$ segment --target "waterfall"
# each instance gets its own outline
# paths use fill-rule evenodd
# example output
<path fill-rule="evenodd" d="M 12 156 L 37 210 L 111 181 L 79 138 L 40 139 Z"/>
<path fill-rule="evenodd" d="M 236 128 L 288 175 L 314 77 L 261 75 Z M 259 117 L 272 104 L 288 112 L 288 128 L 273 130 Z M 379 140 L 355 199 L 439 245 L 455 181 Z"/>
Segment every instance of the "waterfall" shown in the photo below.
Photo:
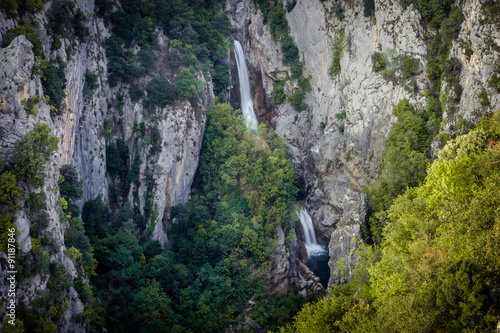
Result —
<path fill-rule="evenodd" d="M 238 72 L 240 87 L 241 103 L 240 107 L 245 119 L 246 123 L 247 129 L 252 130 L 256 130 L 258 125 L 257 119 L 254 110 L 253 101 L 250 90 L 250 85 L 248 72 L 245 59 L 243 50 L 241 44 L 236 40 L 234 40 L 234 49 Z"/>
<path fill-rule="evenodd" d="M 304 237 L 304 245 L 307 251 L 308 257 L 315 256 L 323 254 L 327 251 L 324 246 L 318 244 L 316 238 L 312 220 L 305 208 L 301 208 L 300 212 L 296 213 L 299 217 L 301 224 Z"/>

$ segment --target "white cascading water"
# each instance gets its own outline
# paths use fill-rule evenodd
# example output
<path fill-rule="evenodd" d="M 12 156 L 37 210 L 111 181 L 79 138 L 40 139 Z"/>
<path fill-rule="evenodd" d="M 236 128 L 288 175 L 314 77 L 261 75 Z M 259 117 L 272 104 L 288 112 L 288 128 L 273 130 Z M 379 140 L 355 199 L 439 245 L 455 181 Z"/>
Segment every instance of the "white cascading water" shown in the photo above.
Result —
<path fill-rule="evenodd" d="M 241 44 L 236 40 L 234 40 L 234 49 L 238 72 L 240 86 L 241 104 L 240 108 L 245 118 L 247 129 L 252 130 L 256 130 L 258 125 L 257 119 L 254 110 L 253 101 L 250 90 L 250 86 L 249 77 L 243 50 Z"/>
<path fill-rule="evenodd" d="M 326 249 L 322 245 L 318 244 L 316 238 L 312 220 L 305 208 L 301 208 L 300 212 L 296 213 L 299 217 L 301 224 L 303 232 L 304 238 L 304 245 L 307 251 L 308 257 L 319 255 L 325 253 Z"/>

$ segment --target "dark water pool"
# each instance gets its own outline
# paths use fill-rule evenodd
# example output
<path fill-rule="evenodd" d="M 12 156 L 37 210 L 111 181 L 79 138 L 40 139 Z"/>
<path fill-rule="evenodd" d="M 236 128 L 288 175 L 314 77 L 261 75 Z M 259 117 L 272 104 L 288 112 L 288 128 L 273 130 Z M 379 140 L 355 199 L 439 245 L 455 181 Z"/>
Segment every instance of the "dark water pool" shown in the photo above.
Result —
<path fill-rule="evenodd" d="M 319 277 L 321 283 L 326 290 L 328 283 L 330 275 L 330 269 L 328 265 L 329 257 L 328 248 L 324 245 L 324 251 L 314 253 L 313 255 L 309 256 L 307 261 L 306 266 L 312 270 L 315 275 Z"/>

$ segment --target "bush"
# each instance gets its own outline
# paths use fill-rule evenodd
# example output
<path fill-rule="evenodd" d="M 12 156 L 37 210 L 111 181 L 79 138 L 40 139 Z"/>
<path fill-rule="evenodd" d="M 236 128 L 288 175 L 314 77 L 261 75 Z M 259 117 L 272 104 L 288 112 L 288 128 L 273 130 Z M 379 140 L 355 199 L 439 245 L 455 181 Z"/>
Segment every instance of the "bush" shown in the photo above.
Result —
<path fill-rule="evenodd" d="M 66 64 L 62 64 L 57 67 L 50 65 L 42 68 L 42 82 L 44 89 L 45 95 L 49 96 L 49 103 L 57 109 L 57 113 L 60 114 L 61 111 L 62 101 L 66 96 L 65 91 L 67 81 L 64 73 L 65 65 Z M 52 112 L 50 116 L 54 116 Z"/>
<path fill-rule="evenodd" d="M 289 66 L 300 59 L 299 56 L 299 51 L 292 38 L 287 34 L 280 39 L 281 47 L 283 55 L 283 64 Z"/>
<path fill-rule="evenodd" d="M 344 29 L 340 29 L 338 33 L 335 35 L 333 43 L 333 50 L 332 63 L 329 69 L 329 73 L 332 77 L 340 73 L 341 69 L 341 66 L 340 61 L 341 61 L 344 50 L 344 43 L 345 33 Z"/>
<path fill-rule="evenodd" d="M 46 200 L 47 198 L 45 192 L 41 191 L 43 192 L 37 193 L 30 193 L 27 201 L 29 209 L 31 213 L 36 214 L 41 210 L 45 210 L 47 209 Z"/>
<path fill-rule="evenodd" d="M 39 111 L 39 104 L 43 99 L 43 98 L 39 96 L 34 96 L 36 97 L 31 97 L 26 100 L 25 99 L 22 103 L 24 106 L 26 113 L 32 115 L 37 115 Z"/>
<path fill-rule="evenodd" d="M 280 80 L 277 80 L 273 81 L 273 91 L 271 92 L 271 96 L 273 100 L 277 103 L 281 103 L 286 100 L 286 96 L 284 88 L 285 84 L 285 81 Z"/>
<path fill-rule="evenodd" d="M 38 32 L 36 26 L 26 24 L 26 25 L 21 24 L 14 28 L 10 29 L 7 33 L 7 38 L 4 43 L 5 46 L 9 45 L 17 36 L 24 35 L 33 45 L 33 51 L 36 56 L 43 58 L 43 51 L 42 44 L 39 38 Z"/>
<path fill-rule="evenodd" d="M 49 136 L 50 127 L 46 124 L 37 123 L 34 129 L 29 132 L 20 140 L 18 142 L 13 152 L 12 161 L 14 165 L 14 172 L 20 181 L 25 181 L 29 184 L 35 187 L 39 187 L 43 185 L 44 176 L 43 172 L 45 163 L 52 153 L 57 149 L 58 139 L 56 136 Z"/>
<path fill-rule="evenodd" d="M 140 100 L 144 95 L 144 88 L 137 84 L 132 84 L 129 89 L 129 95 L 131 99 L 131 101 L 136 102 Z"/>
<path fill-rule="evenodd" d="M 154 54 L 149 51 L 141 49 L 137 54 L 138 61 L 143 75 L 148 75 L 154 69 L 155 65 L 155 58 Z"/>
<path fill-rule="evenodd" d="M 169 81 L 165 78 L 161 77 L 156 77 L 149 81 L 146 87 L 147 95 L 144 104 L 146 107 L 155 106 L 163 107 L 168 104 L 172 102 L 174 98 L 174 92 Z"/>
<path fill-rule="evenodd" d="M 119 138 L 115 143 L 111 143 L 107 146 L 106 153 L 106 159 L 107 171 L 113 176 L 119 175 L 123 176 L 127 174 L 128 167 L 127 167 L 129 155 L 128 147 L 123 140 Z"/>
<path fill-rule="evenodd" d="M 400 64 L 401 77 L 404 78 L 402 79 L 408 78 L 414 75 L 418 72 L 419 64 L 419 63 L 418 59 L 412 57 L 407 55 L 401 55 L 399 60 Z"/>
<path fill-rule="evenodd" d="M 85 95 L 89 96 L 90 97 L 98 86 L 98 76 L 94 73 L 90 72 L 87 70 L 85 77 L 84 91 Z"/>
<path fill-rule="evenodd" d="M 488 95 L 486 91 L 480 91 L 482 92 L 478 93 L 478 97 L 479 101 L 482 106 L 488 106 L 490 105 L 490 101 L 488 97 Z"/>
<path fill-rule="evenodd" d="M 78 173 L 75 167 L 71 165 L 63 165 L 60 169 L 59 188 L 61 196 L 69 200 L 72 199 L 76 200 L 81 199 L 83 193 L 82 184 L 79 178 Z"/>
<path fill-rule="evenodd" d="M 382 70 L 385 70 L 387 66 L 387 59 L 384 53 L 378 52 L 374 52 L 371 57 L 372 63 L 372 69 L 374 72 L 378 72 Z"/>
<path fill-rule="evenodd" d="M 271 34 L 273 38 L 277 39 L 284 34 L 287 34 L 288 30 L 288 25 L 281 2 L 272 7 L 270 11 L 269 10 L 270 28 Z"/>
<path fill-rule="evenodd" d="M 375 1 L 373 0 L 363 0 L 364 8 L 364 16 L 367 17 L 373 16 L 375 11 Z"/>
<path fill-rule="evenodd" d="M 9 229 L 14 228 L 15 214 L 18 208 L 20 192 L 17 187 L 17 180 L 15 175 L 8 171 L 0 174 L 0 252 L 7 252 Z"/>
<path fill-rule="evenodd" d="M 306 94 L 305 92 L 301 90 L 296 90 L 290 97 L 289 101 L 293 108 L 299 112 L 304 110 L 308 107 L 307 106 L 304 102 L 305 98 L 306 98 Z"/>
<path fill-rule="evenodd" d="M 331 9 L 331 13 L 336 15 L 339 20 L 343 20 L 345 16 L 343 10 L 342 6 L 340 4 L 334 3 Z"/>
<path fill-rule="evenodd" d="M 197 84 L 193 68 L 181 68 L 176 78 L 176 88 L 175 90 L 177 98 L 182 99 L 189 99 L 194 97 L 198 97 L 197 88 Z"/>

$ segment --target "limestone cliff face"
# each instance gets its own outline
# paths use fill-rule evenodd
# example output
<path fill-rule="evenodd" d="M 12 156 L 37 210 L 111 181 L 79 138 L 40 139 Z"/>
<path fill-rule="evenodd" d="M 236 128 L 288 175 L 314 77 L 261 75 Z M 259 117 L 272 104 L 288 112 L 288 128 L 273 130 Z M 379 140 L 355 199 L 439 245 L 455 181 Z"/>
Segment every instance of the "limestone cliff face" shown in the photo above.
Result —
<path fill-rule="evenodd" d="M 425 72 L 427 50 L 423 35 L 430 33 L 413 4 L 404 9 L 397 2 L 375 1 L 375 14 L 373 19 L 364 16 L 362 1 L 354 1 L 352 6 L 343 3 L 345 18 L 340 20 L 330 12 L 333 1 L 298 0 L 293 10 L 286 14 L 290 35 L 298 46 L 306 75 L 311 77 L 312 90 L 307 94 L 307 110 L 298 113 L 287 103 L 274 105 L 271 123 L 279 135 L 283 135 L 289 141 L 288 150 L 307 195 L 306 205 L 314 220 L 316 227 L 324 238 L 329 241 L 331 276 L 329 287 L 335 286 L 342 278 L 336 264 L 339 259 L 345 258 L 348 279 L 356 263 L 355 257 L 351 252 L 353 239 L 361 239 L 367 208 L 366 196 L 360 191 L 360 185 L 370 183 L 377 175 L 376 167 L 382 151 L 383 143 L 395 119 L 391 110 L 401 99 L 406 98 L 417 108 L 425 107 L 424 90 L 427 86 L 427 76 Z M 464 90 L 459 105 L 453 113 L 473 121 L 474 111 L 482 108 L 499 109 L 498 93 L 487 88 L 487 82 L 498 59 L 499 32 L 498 27 L 480 24 L 481 19 L 480 2 L 468 0 L 463 5 L 465 20 L 459 37 L 469 42 L 474 52 L 468 61 L 460 44 L 454 43 L 451 53 L 464 64 L 460 80 Z M 273 80 L 285 78 L 288 70 L 283 64 L 280 43 L 271 37 L 269 26 L 263 23 L 263 16 L 253 0 L 227 0 L 227 12 L 240 38 L 253 71 L 260 73 L 268 104 L 272 104 Z M 409 55 L 419 60 L 419 68 L 416 78 L 416 89 L 404 89 L 406 82 L 397 84 L 386 80 L 372 69 L 371 56 L 375 51 Z M 342 28 L 345 33 L 344 51 L 341 58 L 341 72 L 333 77 L 328 73 L 333 54 L 332 42 Z M 477 94 L 485 88 L 490 96 L 490 107 L 479 105 Z M 442 127 L 448 129 L 454 120 L 445 117 Z M 345 110 L 345 119 L 335 116 Z M 436 141 L 433 146 L 434 152 L 440 147 Z M 343 134 L 340 129 L 343 124 Z"/>
<path fill-rule="evenodd" d="M 181 102 L 154 110 L 155 117 L 146 118 L 141 102 L 132 102 L 128 94 L 128 86 L 109 87 L 106 79 L 108 62 L 103 41 L 112 34 L 101 19 L 94 17 L 94 1 L 78 1 L 78 6 L 91 18 L 87 24 L 90 31 L 88 40 L 81 43 L 62 38 L 60 49 L 51 50 L 53 40 L 40 24 L 40 34 L 45 56 L 51 62 L 66 63 L 65 74 L 67 82 L 63 104 L 62 113 L 51 118 L 49 106 L 45 100 L 41 101 L 37 115 L 28 115 L 22 103 L 30 98 L 45 95 L 40 76 L 35 69 L 35 59 L 31 43 L 23 36 L 19 36 L 8 46 L 0 50 L 0 154 L 8 161 L 17 141 L 21 138 L 39 122 L 48 124 L 59 140 L 58 150 L 45 165 L 45 185 L 41 189 L 23 188 L 25 193 L 44 191 L 47 195 L 47 204 L 50 221 L 47 231 L 52 235 L 60 249 L 48 259 L 52 262 L 62 262 L 74 280 L 78 274 L 72 259 L 65 254 L 64 233 L 69 225 L 61 219 L 60 196 L 58 188 L 59 170 L 62 165 L 71 164 L 76 167 L 83 185 L 83 196 L 80 203 L 98 196 L 108 202 L 108 188 L 112 181 L 106 172 L 106 141 L 104 135 L 104 119 L 113 119 L 121 122 L 121 134 L 130 151 L 130 165 L 136 154 L 140 156 L 140 173 L 137 200 L 130 194 L 130 202 L 135 202 L 143 214 L 147 193 L 147 179 L 153 179 L 155 184 L 151 191 L 154 212 L 147 224 L 150 228 L 150 237 L 163 243 L 168 240 L 166 230 L 170 207 L 188 201 L 191 186 L 198 163 L 206 119 L 205 108 L 214 98 L 211 78 L 197 72 L 204 86 L 204 99 Z M 16 226 L 19 232 L 17 240 L 21 257 L 33 249 L 30 234 L 31 224 L 27 204 L 23 199 L 17 214 Z M 72 286 L 68 294 L 69 304 L 59 324 L 61 331 L 86 331 L 84 326 L 69 319 L 84 312 L 84 305 Z M 17 297 L 27 303 L 37 297 L 37 292 L 47 290 L 48 273 L 29 276 L 17 284 Z M 160 135 L 159 151 L 152 157 L 147 157 L 150 145 L 134 144 L 133 124 L 142 122 L 148 127 L 154 125 Z M 97 73 L 97 88 L 89 93 L 84 93 L 85 77 L 86 72 Z M 170 53 L 169 41 L 158 29 L 155 33 L 159 44 L 158 55 Z M 20 23 L 6 18 L 0 12 L 0 30 L 2 34 Z M 47 12 L 52 4 L 49 0 L 37 17 L 40 23 L 47 23 Z M 2 299 L 7 296 L 3 268 L 0 277 L 0 293 Z M 121 94 L 124 102 L 120 110 L 112 103 Z M 151 76 L 163 74 L 154 71 Z M 146 82 L 152 77 L 146 77 L 142 79 Z"/>

